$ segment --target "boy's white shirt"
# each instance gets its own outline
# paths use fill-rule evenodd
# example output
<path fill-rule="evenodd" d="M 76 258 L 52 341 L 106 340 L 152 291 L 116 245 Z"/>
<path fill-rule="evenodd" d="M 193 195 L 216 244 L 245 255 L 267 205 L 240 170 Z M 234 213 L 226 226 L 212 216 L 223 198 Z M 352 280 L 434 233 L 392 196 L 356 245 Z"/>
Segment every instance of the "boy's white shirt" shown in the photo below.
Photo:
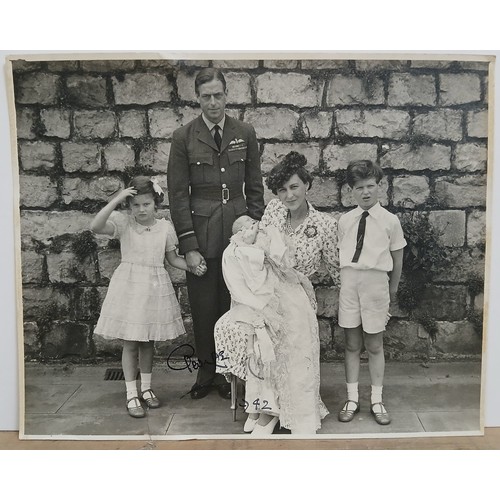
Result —
<path fill-rule="evenodd" d="M 340 262 L 340 268 L 347 267 L 358 269 L 371 269 L 389 272 L 393 270 L 393 260 L 390 252 L 404 248 L 407 244 L 398 217 L 385 209 L 378 202 L 368 210 L 369 215 L 366 220 L 366 228 L 362 250 L 358 262 L 353 264 L 352 259 L 355 252 L 359 221 L 364 210 L 358 207 L 341 216 L 338 223 L 338 243 Z"/>

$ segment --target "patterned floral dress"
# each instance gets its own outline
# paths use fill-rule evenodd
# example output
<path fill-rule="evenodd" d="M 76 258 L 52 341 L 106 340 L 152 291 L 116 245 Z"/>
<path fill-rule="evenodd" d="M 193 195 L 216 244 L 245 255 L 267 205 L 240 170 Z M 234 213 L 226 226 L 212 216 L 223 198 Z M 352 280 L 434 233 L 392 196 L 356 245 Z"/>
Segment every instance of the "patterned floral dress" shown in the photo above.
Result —
<path fill-rule="evenodd" d="M 246 397 L 249 404 L 248 413 L 257 410 L 254 401 L 259 401 L 260 410 L 279 416 L 281 426 L 299 433 L 314 433 L 321 425 L 321 419 L 329 413 L 319 397 L 319 335 L 315 307 L 305 291 L 305 287 L 282 280 L 276 290 L 279 327 L 273 334 L 275 361 L 267 366 L 259 361 L 254 348 L 255 329 L 260 319 L 257 314 L 255 324 L 250 321 L 240 321 L 233 308 L 217 322 L 214 333 L 217 352 L 223 351 L 226 359 L 223 366 L 217 366 L 217 372 L 227 375 L 232 374 L 247 382 Z M 335 284 L 339 283 L 337 239 L 337 222 L 332 216 L 317 211 L 310 204 L 308 216 L 293 232 L 287 223 L 288 209 L 276 198 L 268 204 L 261 222 L 263 226 L 273 225 L 286 235 L 294 251 L 294 269 L 308 278 L 315 273 L 323 261 Z M 265 398 L 267 408 L 263 407 Z"/>
<path fill-rule="evenodd" d="M 150 227 L 138 224 L 133 217 L 114 211 L 108 220 L 114 227 L 113 238 L 119 238 L 121 247 L 121 262 L 111 278 L 108 289 L 94 333 L 107 338 L 114 338 L 132 341 L 162 341 L 176 338 L 185 332 L 179 304 L 169 276 L 164 266 L 165 252 L 176 249 L 177 239 L 172 223 L 164 219 L 157 219 L 155 224 Z"/>

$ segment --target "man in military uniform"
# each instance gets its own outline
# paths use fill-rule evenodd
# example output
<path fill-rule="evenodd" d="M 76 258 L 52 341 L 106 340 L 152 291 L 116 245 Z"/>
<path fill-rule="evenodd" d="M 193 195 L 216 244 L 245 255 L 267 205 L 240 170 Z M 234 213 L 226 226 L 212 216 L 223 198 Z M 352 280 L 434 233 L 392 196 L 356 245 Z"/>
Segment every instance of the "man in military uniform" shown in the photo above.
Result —
<path fill-rule="evenodd" d="M 197 374 L 197 379 L 190 392 L 193 399 L 204 398 L 214 385 L 225 399 L 230 399 L 230 386 L 221 375 L 214 372 L 216 363 L 223 363 L 222 354 L 215 352 L 214 335 L 214 324 L 230 308 L 230 296 L 222 275 L 222 254 L 229 242 L 232 224 L 239 215 L 247 214 L 253 218 L 260 220 L 264 211 L 263 188 L 258 145 L 254 128 L 250 125 L 227 116 L 225 110 L 227 92 L 225 79 L 220 69 L 204 68 L 195 78 L 195 92 L 202 111 L 200 116 L 182 127 L 174 131 L 168 165 L 167 177 L 171 217 L 178 236 L 180 253 L 185 255 L 188 267 L 187 284 L 193 324 L 196 354 L 200 365 Z M 198 265 L 206 263 L 207 271 L 200 277 Z"/>

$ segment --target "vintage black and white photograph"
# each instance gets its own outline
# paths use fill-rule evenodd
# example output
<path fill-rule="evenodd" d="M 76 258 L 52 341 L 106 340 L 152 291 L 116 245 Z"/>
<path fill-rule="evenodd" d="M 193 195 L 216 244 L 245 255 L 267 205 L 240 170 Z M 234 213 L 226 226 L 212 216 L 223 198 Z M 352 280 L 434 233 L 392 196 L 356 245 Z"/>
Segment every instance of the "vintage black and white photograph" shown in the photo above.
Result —
<path fill-rule="evenodd" d="M 17 315 L 20 353 L 20 437 L 24 439 L 311 439 L 483 434 L 484 367 L 489 246 L 488 231 L 492 120 L 489 108 L 494 57 L 477 55 L 313 56 L 204 57 L 187 52 L 182 60 L 164 54 L 11 56 L 8 60 L 12 132 L 17 146 L 13 164 L 19 200 L 17 236 Z"/>

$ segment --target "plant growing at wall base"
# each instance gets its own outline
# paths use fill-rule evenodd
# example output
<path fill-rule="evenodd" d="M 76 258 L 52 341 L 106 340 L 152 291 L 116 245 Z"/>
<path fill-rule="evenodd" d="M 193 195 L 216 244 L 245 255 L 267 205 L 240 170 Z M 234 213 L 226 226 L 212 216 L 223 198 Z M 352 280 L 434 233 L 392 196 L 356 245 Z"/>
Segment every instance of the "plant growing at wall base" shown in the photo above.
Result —
<path fill-rule="evenodd" d="M 400 219 L 407 244 L 404 250 L 403 261 L 403 280 L 398 291 L 398 300 L 400 307 L 409 313 L 410 318 L 420 322 L 430 336 L 431 340 L 435 340 L 437 332 L 437 321 L 427 312 L 419 312 L 418 308 L 422 302 L 427 285 L 431 283 L 433 274 L 437 272 L 441 272 L 451 263 L 451 258 L 445 247 L 439 241 L 440 235 L 436 229 L 431 225 L 426 214 L 417 212 L 403 214 Z"/>

